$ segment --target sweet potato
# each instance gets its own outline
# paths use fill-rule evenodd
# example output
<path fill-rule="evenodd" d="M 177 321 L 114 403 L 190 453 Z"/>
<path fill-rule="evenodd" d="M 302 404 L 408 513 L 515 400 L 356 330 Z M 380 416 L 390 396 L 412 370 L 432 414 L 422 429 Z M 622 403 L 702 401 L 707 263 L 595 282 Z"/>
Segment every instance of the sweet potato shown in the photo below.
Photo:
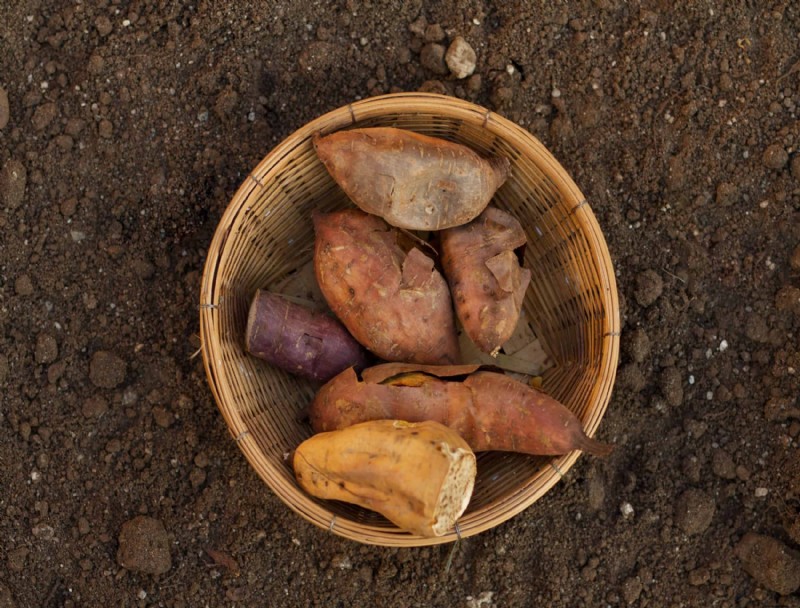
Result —
<path fill-rule="evenodd" d="M 366 368 L 361 381 L 352 369 L 345 370 L 321 388 L 309 408 L 309 419 L 314 431 L 327 431 L 342 428 L 368 420 L 397 418 L 410 421 L 433 420 L 446 425 L 459 433 L 474 451 L 510 451 L 538 455 L 560 455 L 576 449 L 598 456 L 607 456 L 613 447 L 588 437 L 582 429 L 580 421 L 569 409 L 547 394 L 503 374 L 477 369 L 471 365 L 436 367 L 389 363 Z"/>
<path fill-rule="evenodd" d="M 389 361 L 409 361 L 431 364 L 443 364 L 457 362 L 459 351 L 452 303 L 446 282 L 434 265 L 433 261 L 396 229 L 389 226 L 379 217 L 352 208 L 328 214 L 313 214 L 316 237 L 314 258 L 317 280 L 324 296 L 332 310 L 359 342 L 378 356 Z"/>
<path fill-rule="evenodd" d="M 504 157 L 484 158 L 467 146 L 401 129 L 389 127 L 377 127 L 341 131 L 314 139 L 314 145 L 318 156 L 334 179 L 357 206 L 367 212 L 381 216 L 391 225 L 412 230 L 438 230 L 467 223 L 481 212 L 509 175 L 510 161 Z"/>
<path fill-rule="evenodd" d="M 444 273 L 450 287 L 457 315 L 466 333 L 481 351 L 496 355 L 504 343 L 511 337 L 518 322 L 525 292 L 531 280 L 531 271 L 521 267 L 515 251 L 526 244 L 526 236 L 519 222 L 509 214 L 495 207 L 489 206 L 477 218 L 468 224 L 442 231 L 440 237 Z"/>
<path fill-rule="evenodd" d="M 423 422 L 416 424 L 395 420 L 377 420 L 352 426 L 342 430 L 314 435 L 302 443 L 294 453 L 293 466 L 298 484 L 313 496 L 349 502 L 379 512 L 400 528 L 422 536 L 441 536 L 449 531 L 466 508 L 471 497 L 476 474 L 476 458 L 464 440 L 455 432 L 436 422 Z"/>
<path fill-rule="evenodd" d="M 264 290 L 258 290 L 253 297 L 249 310 L 245 340 L 246 350 L 251 354 L 289 372 L 314 381 L 326 382 L 346 368 L 354 367 L 361 369 L 367 365 L 369 355 L 363 348 L 347 331 L 341 323 L 328 314 L 312 311 L 277 294 Z"/>

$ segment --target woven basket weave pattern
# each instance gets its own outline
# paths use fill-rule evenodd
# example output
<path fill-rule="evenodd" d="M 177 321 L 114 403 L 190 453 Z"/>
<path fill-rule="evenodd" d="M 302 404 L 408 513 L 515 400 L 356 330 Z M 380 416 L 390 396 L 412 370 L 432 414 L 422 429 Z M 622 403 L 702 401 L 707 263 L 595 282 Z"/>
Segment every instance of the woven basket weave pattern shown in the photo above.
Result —
<path fill-rule="evenodd" d="M 334 111 L 301 128 L 272 151 L 245 180 L 225 211 L 210 247 L 202 281 L 200 322 L 203 358 L 210 387 L 230 432 L 256 471 L 282 500 L 304 518 L 339 535 L 366 543 L 394 546 L 436 544 L 457 539 L 456 531 L 439 538 L 421 538 L 401 531 L 378 515 L 350 505 L 311 498 L 298 488 L 285 455 L 311 434 L 310 427 L 298 421 L 299 414 L 313 398 L 315 387 L 246 354 L 243 343 L 248 307 L 255 290 L 276 283 L 311 260 L 313 253 L 312 210 L 335 210 L 351 204 L 320 163 L 311 144 L 311 136 L 353 127 L 394 126 L 462 143 L 486 155 L 503 155 L 512 161 L 511 175 L 492 201 L 518 218 L 528 237 L 524 263 L 534 274 L 524 302 L 525 312 L 555 366 L 544 374 L 544 389 L 576 413 L 591 436 L 597 429 L 611 395 L 619 350 L 619 312 L 613 270 L 603 235 L 584 197 L 560 165 L 537 139 L 516 125 L 480 107 L 456 99 L 428 94 L 399 94 L 368 99 Z M 547 492 L 576 461 L 577 452 L 556 458 L 538 458 L 508 453 L 479 454 L 479 473 L 470 507 L 459 522 L 458 534 L 464 538 L 492 527 L 522 511 Z"/>

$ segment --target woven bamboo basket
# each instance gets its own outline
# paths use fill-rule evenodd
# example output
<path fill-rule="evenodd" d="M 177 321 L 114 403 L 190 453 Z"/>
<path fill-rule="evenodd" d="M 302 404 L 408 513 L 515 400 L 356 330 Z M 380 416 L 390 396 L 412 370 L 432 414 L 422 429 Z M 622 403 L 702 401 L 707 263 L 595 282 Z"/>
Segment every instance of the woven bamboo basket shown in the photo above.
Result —
<path fill-rule="evenodd" d="M 494 452 L 478 454 L 478 476 L 470 505 L 453 532 L 439 538 L 424 538 L 401 531 L 377 514 L 348 504 L 314 499 L 303 492 L 295 481 L 287 454 L 312 433 L 299 414 L 312 400 L 316 387 L 250 356 L 244 351 L 243 340 L 249 304 L 256 289 L 276 284 L 312 260 L 314 235 L 310 216 L 313 209 L 332 210 L 351 204 L 314 154 L 311 135 L 355 127 L 395 126 L 463 143 L 486 155 L 505 155 L 513 163 L 510 178 L 497 192 L 492 203 L 512 213 L 522 224 L 529 238 L 524 260 L 534 277 L 525 297 L 524 313 L 553 364 L 543 375 L 543 388 L 577 414 L 589 436 L 596 432 L 612 392 L 619 351 L 619 308 L 614 273 L 603 234 L 585 198 L 564 169 L 535 137 L 515 124 L 479 106 L 453 98 L 431 94 L 405 93 L 370 98 L 335 110 L 303 126 L 272 150 L 243 182 L 222 217 L 208 252 L 201 287 L 200 321 L 203 361 L 211 389 L 234 440 L 262 479 L 293 511 L 325 530 L 364 543 L 388 546 L 417 546 L 449 542 L 485 531 L 520 513 L 551 489 L 576 462 L 579 452 L 551 458 Z"/>

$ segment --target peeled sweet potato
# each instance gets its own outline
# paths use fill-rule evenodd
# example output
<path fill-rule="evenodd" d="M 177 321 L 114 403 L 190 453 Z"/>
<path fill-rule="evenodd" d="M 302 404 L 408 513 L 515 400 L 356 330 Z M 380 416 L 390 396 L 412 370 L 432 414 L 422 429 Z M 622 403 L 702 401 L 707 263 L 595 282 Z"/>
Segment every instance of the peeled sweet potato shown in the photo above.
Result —
<path fill-rule="evenodd" d="M 440 366 L 420 366 L 388 363 L 365 369 L 360 380 L 353 369 L 345 370 L 321 388 L 309 408 L 310 423 L 315 431 L 328 431 L 370 420 L 397 418 L 410 421 L 432 420 L 442 423 L 459 433 L 474 451 L 510 451 L 536 455 L 561 455 L 576 449 L 598 456 L 607 456 L 613 447 L 588 437 L 583 430 L 579 419 L 565 406 L 545 393 L 503 374 L 478 369 L 478 365 Z"/>
<path fill-rule="evenodd" d="M 400 528 L 427 537 L 443 535 L 449 531 L 466 508 L 471 497 L 476 474 L 476 457 L 457 433 L 438 423 L 429 421 L 417 424 L 396 420 L 376 420 L 352 426 L 342 430 L 314 435 L 302 443 L 294 453 L 293 466 L 298 483 L 304 490 L 319 498 L 339 500 L 355 504 L 380 513 Z"/>
<path fill-rule="evenodd" d="M 526 236 L 519 222 L 509 214 L 495 207 L 489 206 L 476 219 L 465 225 L 442 231 L 440 237 L 444 273 L 450 287 L 457 315 L 466 333 L 481 351 L 496 355 L 504 343 L 511 337 L 518 322 L 525 293 L 531 279 L 531 271 L 521 267 L 515 250 L 525 245 Z"/>
<path fill-rule="evenodd" d="M 314 381 L 326 382 L 346 368 L 354 366 L 360 369 L 367 365 L 368 355 L 361 345 L 350 335 L 342 324 L 328 314 L 313 311 L 282 296 L 265 290 L 258 290 L 251 301 L 246 330 L 245 345 L 248 352 L 282 369 Z"/>
<path fill-rule="evenodd" d="M 313 140 L 318 156 L 334 179 L 356 205 L 365 211 L 383 217 L 390 225 L 413 230 L 438 230 L 467 223 L 482 211 L 509 174 L 510 161 L 502 157 L 486 159 L 467 146 L 393 127 L 378 127 L 339 131 Z"/>
<path fill-rule="evenodd" d="M 410 361 L 429 364 L 445 364 L 457 361 L 459 350 L 452 303 L 447 285 L 431 259 L 398 230 L 389 226 L 379 217 L 351 208 L 332 213 L 314 215 L 315 243 L 314 261 L 317 280 L 323 294 L 330 307 L 355 338 L 370 351 L 387 361 Z"/>

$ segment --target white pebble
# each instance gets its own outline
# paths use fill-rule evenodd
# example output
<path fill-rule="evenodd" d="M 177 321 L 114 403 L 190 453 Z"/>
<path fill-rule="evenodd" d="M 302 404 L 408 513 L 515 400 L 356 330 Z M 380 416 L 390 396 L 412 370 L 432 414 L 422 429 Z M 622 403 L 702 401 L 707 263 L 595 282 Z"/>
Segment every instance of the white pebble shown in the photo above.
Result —
<path fill-rule="evenodd" d="M 688 378 L 688 382 L 691 386 L 692 385 L 695 383 L 695 379 L 694 375 L 690 375 Z"/>
<path fill-rule="evenodd" d="M 766 497 L 769 491 L 768 488 L 764 487 L 757 487 L 755 491 L 755 496 L 761 498 Z"/>
<path fill-rule="evenodd" d="M 712 391 L 708 391 L 706 394 L 706 399 L 709 401 L 713 400 L 713 398 L 714 396 Z"/>
<path fill-rule="evenodd" d="M 719 352 L 723 352 L 727 350 L 729 346 L 729 344 L 726 339 L 725 341 L 724 339 L 720 342 L 719 347 Z"/>
<path fill-rule="evenodd" d="M 620 512 L 624 518 L 631 518 L 634 514 L 634 509 L 632 505 L 628 502 L 624 502 L 620 507 Z"/>

